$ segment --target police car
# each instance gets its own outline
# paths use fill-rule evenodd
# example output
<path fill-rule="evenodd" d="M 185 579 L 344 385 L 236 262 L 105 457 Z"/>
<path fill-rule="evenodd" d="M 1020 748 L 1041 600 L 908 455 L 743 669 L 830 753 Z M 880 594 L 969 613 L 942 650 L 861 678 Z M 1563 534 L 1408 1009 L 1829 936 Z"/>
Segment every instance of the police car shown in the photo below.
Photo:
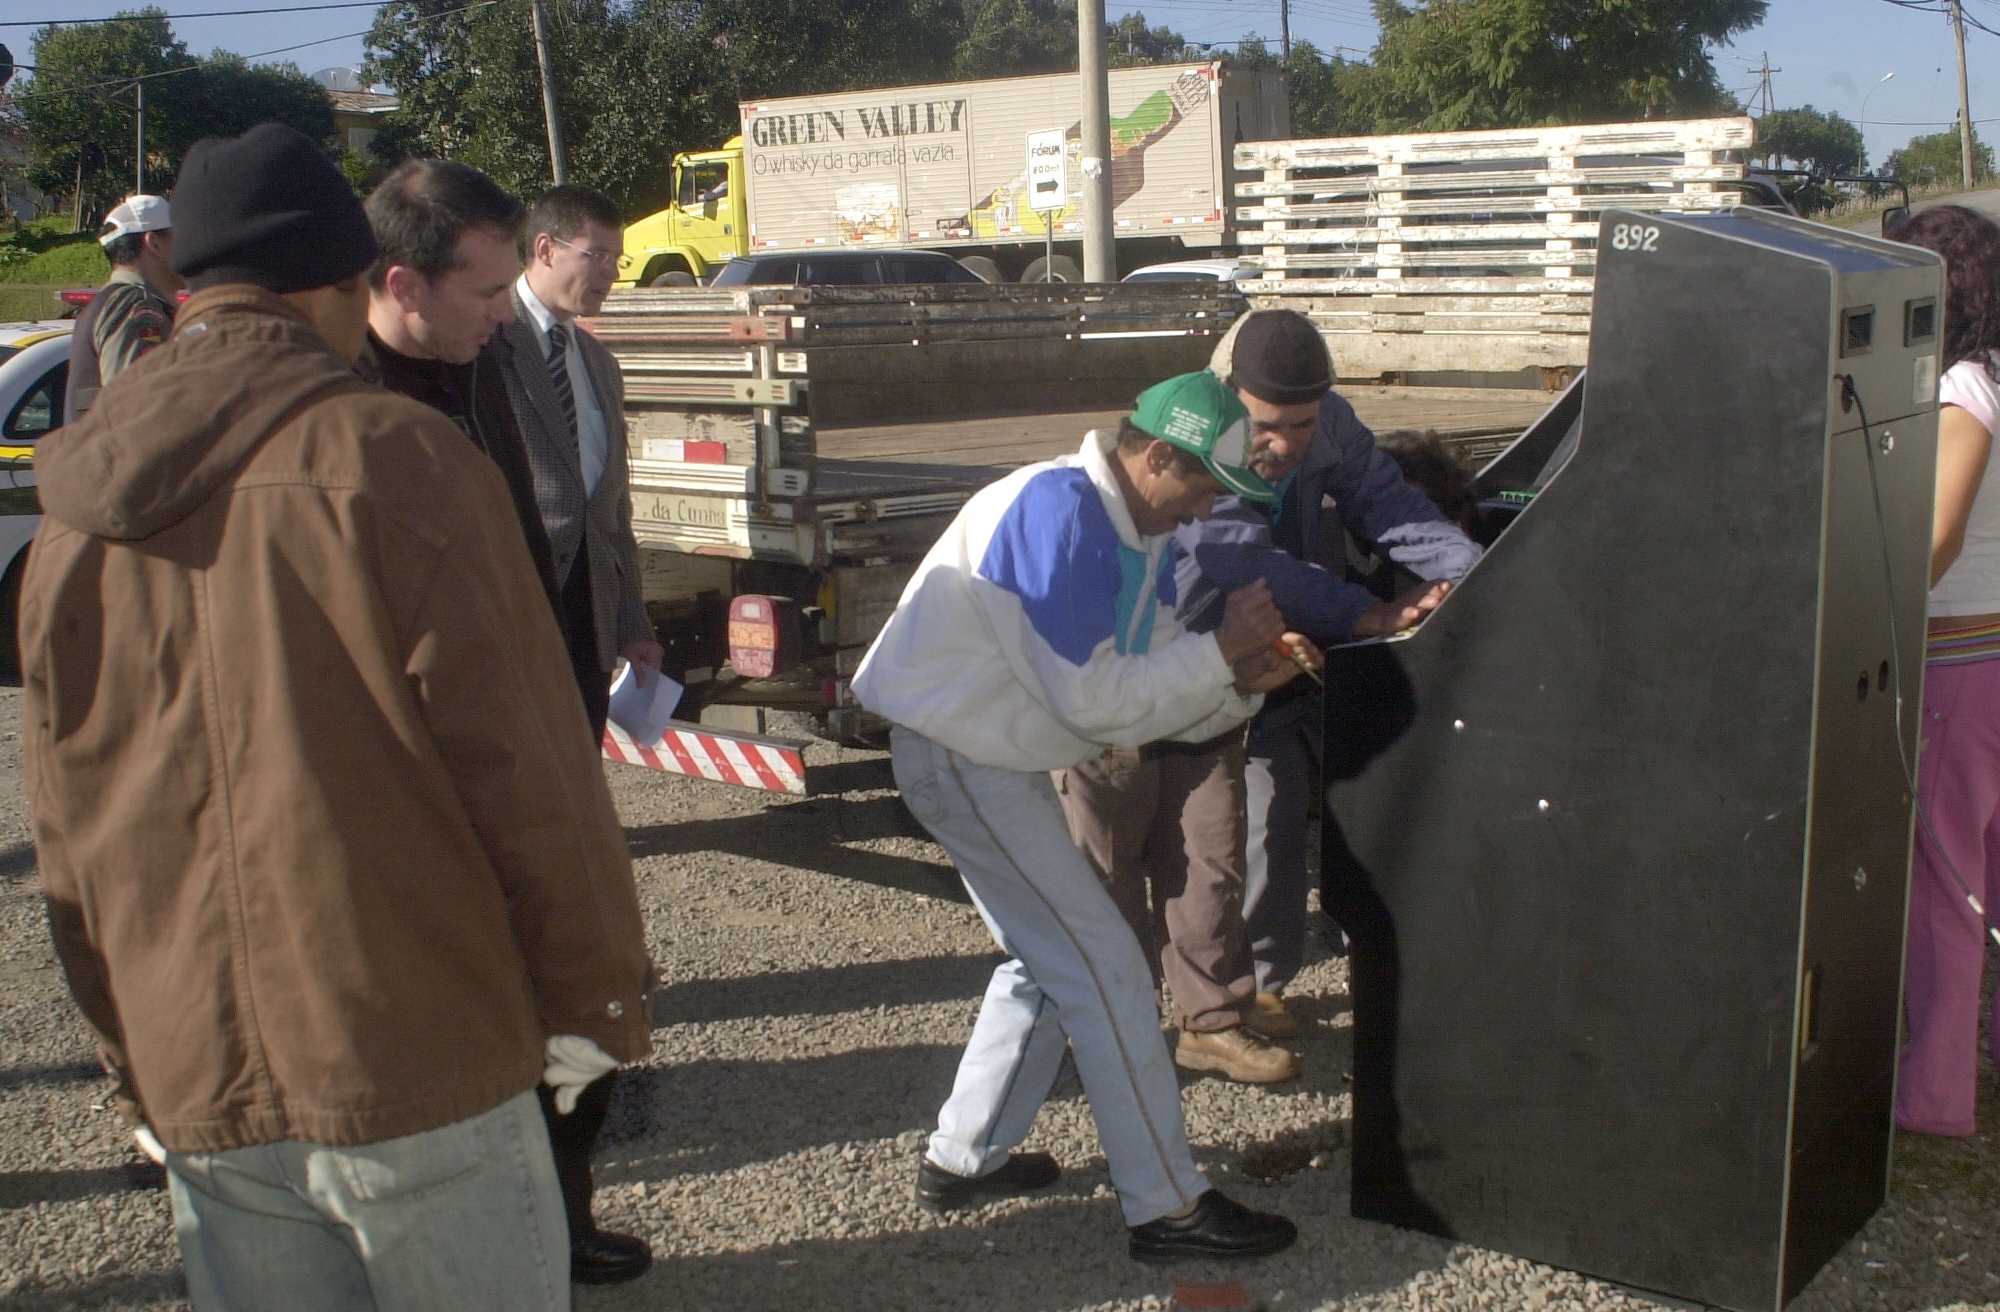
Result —
<path fill-rule="evenodd" d="M 34 322 L 0 324 L 0 674 L 13 678 L 19 671 L 14 639 L 19 592 L 29 546 L 40 520 L 33 470 L 35 443 L 62 422 L 72 323 L 63 319 Z"/>

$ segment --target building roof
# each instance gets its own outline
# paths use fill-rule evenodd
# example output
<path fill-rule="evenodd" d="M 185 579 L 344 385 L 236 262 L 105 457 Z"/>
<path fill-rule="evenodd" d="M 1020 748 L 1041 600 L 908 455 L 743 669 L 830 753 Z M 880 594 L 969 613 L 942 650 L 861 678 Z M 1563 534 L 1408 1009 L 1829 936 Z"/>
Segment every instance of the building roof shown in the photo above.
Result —
<path fill-rule="evenodd" d="M 343 90 L 328 90 L 326 93 L 336 113 L 349 113 L 370 115 L 391 113 L 398 108 L 399 101 L 395 95 L 365 91 Z"/>

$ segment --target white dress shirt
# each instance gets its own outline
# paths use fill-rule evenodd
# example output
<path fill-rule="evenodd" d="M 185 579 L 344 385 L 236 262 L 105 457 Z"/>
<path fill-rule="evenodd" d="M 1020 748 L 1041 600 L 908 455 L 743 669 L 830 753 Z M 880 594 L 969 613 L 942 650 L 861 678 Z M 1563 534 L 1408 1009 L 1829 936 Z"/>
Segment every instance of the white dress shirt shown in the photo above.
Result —
<path fill-rule="evenodd" d="M 576 338 L 577 328 L 573 320 L 568 320 L 569 338 L 566 349 L 566 361 L 577 411 L 579 455 L 586 496 L 594 495 L 607 464 L 609 439 L 607 422 L 599 403 L 597 390 L 587 371 Z M 549 346 L 548 330 L 557 318 L 536 296 L 524 274 L 517 281 L 516 289 L 529 314 L 529 322 L 537 341 L 541 360 L 546 368 Z"/>

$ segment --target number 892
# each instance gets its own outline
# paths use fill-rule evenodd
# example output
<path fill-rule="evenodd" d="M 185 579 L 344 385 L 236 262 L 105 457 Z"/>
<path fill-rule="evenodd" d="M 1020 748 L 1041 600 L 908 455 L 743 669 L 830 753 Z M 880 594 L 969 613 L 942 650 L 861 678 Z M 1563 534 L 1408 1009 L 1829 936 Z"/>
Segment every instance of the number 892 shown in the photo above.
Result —
<path fill-rule="evenodd" d="M 1615 250 L 1649 253 L 1656 251 L 1661 232 L 1660 227 L 1644 224 L 1618 224 L 1613 228 L 1612 245 Z"/>

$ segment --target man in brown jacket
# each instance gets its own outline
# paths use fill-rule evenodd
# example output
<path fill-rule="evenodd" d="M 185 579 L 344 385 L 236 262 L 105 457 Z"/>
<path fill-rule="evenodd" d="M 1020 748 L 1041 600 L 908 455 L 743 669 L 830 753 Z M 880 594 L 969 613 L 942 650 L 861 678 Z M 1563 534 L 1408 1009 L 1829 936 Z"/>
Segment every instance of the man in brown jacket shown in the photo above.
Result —
<path fill-rule="evenodd" d="M 629 863 L 558 636 L 498 470 L 438 413 L 356 378 L 375 246 L 359 204 L 321 150 L 292 130 L 271 125 L 194 146 L 179 176 L 175 262 L 194 290 L 171 340 L 114 382 L 37 470 L 46 517 L 21 597 L 25 752 L 42 877 L 58 953 L 104 1057 L 165 1149 L 176 1226 L 196 1308 L 567 1309 L 570 1293 L 561 1199 L 533 1089 L 545 1076 L 568 1089 L 647 1050 L 647 963 Z"/>

